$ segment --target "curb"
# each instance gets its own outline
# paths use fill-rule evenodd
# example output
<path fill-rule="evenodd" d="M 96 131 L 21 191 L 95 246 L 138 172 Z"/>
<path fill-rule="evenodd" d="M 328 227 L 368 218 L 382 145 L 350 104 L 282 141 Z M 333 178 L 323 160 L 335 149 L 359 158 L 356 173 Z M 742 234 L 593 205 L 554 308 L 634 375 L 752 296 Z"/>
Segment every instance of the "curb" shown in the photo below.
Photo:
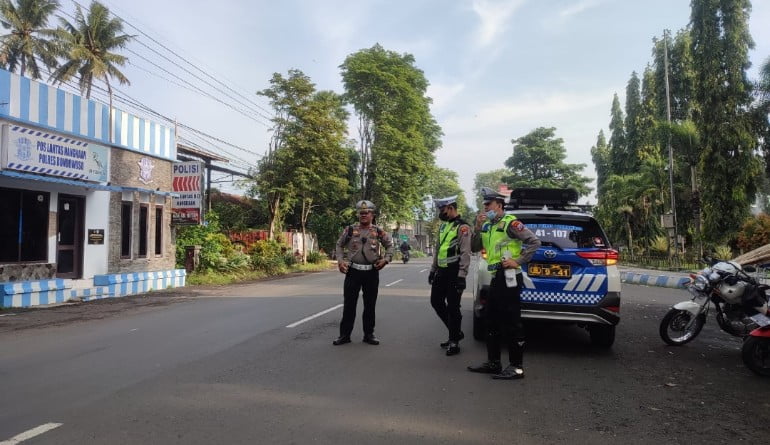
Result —
<path fill-rule="evenodd" d="M 625 272 L 620 272 L 621 282 L 623 283 L 672 288 L 685 288 L 685 285 L 690 282 L 690 278 L 681 276 L 659 275 L 652 275 L 643 273 Z"/>

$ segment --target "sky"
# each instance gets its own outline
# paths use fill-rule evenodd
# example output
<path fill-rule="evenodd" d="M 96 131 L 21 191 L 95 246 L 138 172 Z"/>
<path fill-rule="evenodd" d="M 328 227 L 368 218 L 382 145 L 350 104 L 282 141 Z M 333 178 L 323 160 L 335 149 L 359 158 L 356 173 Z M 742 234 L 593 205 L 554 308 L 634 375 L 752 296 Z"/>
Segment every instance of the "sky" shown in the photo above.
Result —
<path fill-rule="evenodd" d="M 212 142 L 210 150 L 233 157 L 232 167 L 254 163 L 268 149 L 270 108 L 266 99 L 254 93 L 268 87 L 271 75 L 297 68 L 309 76 L 319 90 L 342 92 L 339 64 L 350 54 L 378 43 L 388 50 L 412 54 L 430 84 L 427 95 L 433 99 L 432 111 L 444 133 L 442 148 L 435 153 L 438 166 L 457 172 L 469 203 L 475 201 L 473 185 L 475 174 L 501 168 L 513 152 L 511 141 L 538 127 L 556 127 L 556 136 L 563 139 L 568 163 L 585 163 L 584 176 L 597 177 L 589 154 L 601 129 L 607 134 L 613 93 L 617 93 L 623 105 L 625 88 L 633 70 L 640 74 L 651 61 L 652 39 L 668 29 L 674 34 L 689 24 L 690 0 L 281 0 L 221 0 L 215 3 L 199 0 L 107 0 L 102 2 L 128 23 L 126 32 L 137 36 L 126 54 L 130 60 L 124 71 L 132 85 L 120 87 L 126 95 L 160 113 L 230 144 Z M 750 77 L 755 78 L 759 65 L 770 57 L 770 0 L 754 0 L 749 28 L 757 46 L 750 53 Z M 220 92 L 233 93 L 250 107 L 248 117 L 198 92 L 176 86 L 184 83 L 159 67 L 188 80 L 225 103 L 235 103 Z M 181 70 L 180 66 L 204 79 L 217 79 L 228 85 L 215 90 Z M 350 138 L 357 135 L 356 120 L 350 120 Z M 71 0 L 60 0 L 65 9 L 75 9 Z M 158 52 L 176 61 L 176 66 L 158 56 Z M 162 48 L 160 44 L 182 57 L 183 62 Z M 595 201 L 594 196 L 581 198 L 581 202 Z"/>

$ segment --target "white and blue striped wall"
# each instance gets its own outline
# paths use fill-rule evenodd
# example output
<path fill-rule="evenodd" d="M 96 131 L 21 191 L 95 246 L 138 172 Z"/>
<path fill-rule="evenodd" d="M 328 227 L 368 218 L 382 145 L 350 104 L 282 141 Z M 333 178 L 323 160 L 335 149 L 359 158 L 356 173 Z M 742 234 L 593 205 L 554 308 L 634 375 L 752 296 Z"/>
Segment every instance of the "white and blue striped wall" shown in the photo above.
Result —
<path fill-rule="evenodd" d="M 49 129 L 62 133 L 99 142 L 108 145 L 119 147 L 172 161 L 176 160 L 176 149 L 174 128 L 161 125 L 155 122 L 113 108 L 113 138 L 110 142 L 109 108 L 108 106 L 4 70 L 0 68 L 0 116 L 19 122 Z"/>
<path fill-rule="evenodd" d="M 627 272 L 621 272 L 621 281 L 624 283 L 645 285 L 650 286 L 674 288 L 683 288 L 690 282 L 690 278 L 681 276 L 671 275 L 654 275 L 641 273 Z"/>
<path fill-rule="evenodd" d="M 94 276 L 92 287 L 80 288 L 73 288 L 73 281 L 62 279 L 23 281 L 0 283 L 0 302 L 2 307 L 26 307 L 58 303 L 62 303 L 69 300 L 76 299 L 87 301 L 104 298 L 119 297 L 185 286 L 186 271 L 182 269 L 161 271 L 120 274 L 107 274 Z"/>

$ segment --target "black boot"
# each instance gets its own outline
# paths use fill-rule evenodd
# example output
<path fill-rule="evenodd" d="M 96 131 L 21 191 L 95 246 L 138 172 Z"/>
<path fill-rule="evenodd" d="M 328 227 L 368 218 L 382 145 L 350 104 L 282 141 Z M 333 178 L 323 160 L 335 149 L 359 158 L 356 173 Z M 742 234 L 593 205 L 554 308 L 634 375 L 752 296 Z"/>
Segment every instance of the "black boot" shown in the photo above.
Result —
<path fill-rule="evenodd" d="M 493 379 L 509 380 L 520 379 L 524 378 L 524 372 L 522 366 L 513 365 L 509 365 L 503 370 L 499 373 L 492 376 Z"/>
<path fill-rule="evenodd" d="M 459 344 L 456 342 L 450 342 L 447 348 L 446 353 L 447 356 L 451 356 L 459 354 L 460 350 Z"/>
<path fill-rule="evenodd" d="M 468 366 L 467 369 L 472 372 L 490 374 L 498 374 L 502 371 L 502 367 L 500 361 L 488 361 L 476 366 Z"/>
<path fill-rule="evenodd" d="M 448 339 L 446 342 L 442 342 L 440 345 L 441 348 L 445 348 L 446 349 L 452 341 L 450 340 L 452 339 Z M 461 330 L 459 337 L 457 341 L 459 343 L 460 340 L 464 339 L 464 334 Z"/>
<path fill-rule="evenodd" d="M 352 342 L 351 341 L 350 336 L 342 336 L 342 335 L 333 341 L 333 345 L 341 345 Z"/>
<path fill-rule="evenodd" d="M 362 341 L 371 345 L 379 345 L 380 343 L 379 339 L 373 334 L 369 334 L 371 335 L 365 335 Z"/>

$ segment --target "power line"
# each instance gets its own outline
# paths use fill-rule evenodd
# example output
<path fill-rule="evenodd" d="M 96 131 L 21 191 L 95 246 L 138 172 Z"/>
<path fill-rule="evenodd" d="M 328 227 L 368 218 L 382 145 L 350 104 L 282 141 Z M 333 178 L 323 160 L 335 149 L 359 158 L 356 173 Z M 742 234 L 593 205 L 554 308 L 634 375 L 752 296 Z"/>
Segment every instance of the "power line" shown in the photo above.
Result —
<path fill-rule="evenodd" d="M 253 105 L 268 113 L 271 113 L 257 103 L 249 99 L 241 93 L 234 90 L 215 77 L 211 75 L 164 45 L 146 33 L 142 30 L 116 14 L 112 11 L 111 14 L 133 28 L 153 42 L 172 54 L 184 62 L 203 74 Z M 213 88 L 218 92 L 234 100 L 240 104 L 249 108 L 249 105 L 245 104 L 239 99 L 224 91 L 180 65 L 138 39 L 135 41 L 148 49 L 198 80 Z M 269 121 L 271 118 L 254 109 L 249 109 Z M 73 0 L 74 3 L 83 8 L 77 0 Z"/>

